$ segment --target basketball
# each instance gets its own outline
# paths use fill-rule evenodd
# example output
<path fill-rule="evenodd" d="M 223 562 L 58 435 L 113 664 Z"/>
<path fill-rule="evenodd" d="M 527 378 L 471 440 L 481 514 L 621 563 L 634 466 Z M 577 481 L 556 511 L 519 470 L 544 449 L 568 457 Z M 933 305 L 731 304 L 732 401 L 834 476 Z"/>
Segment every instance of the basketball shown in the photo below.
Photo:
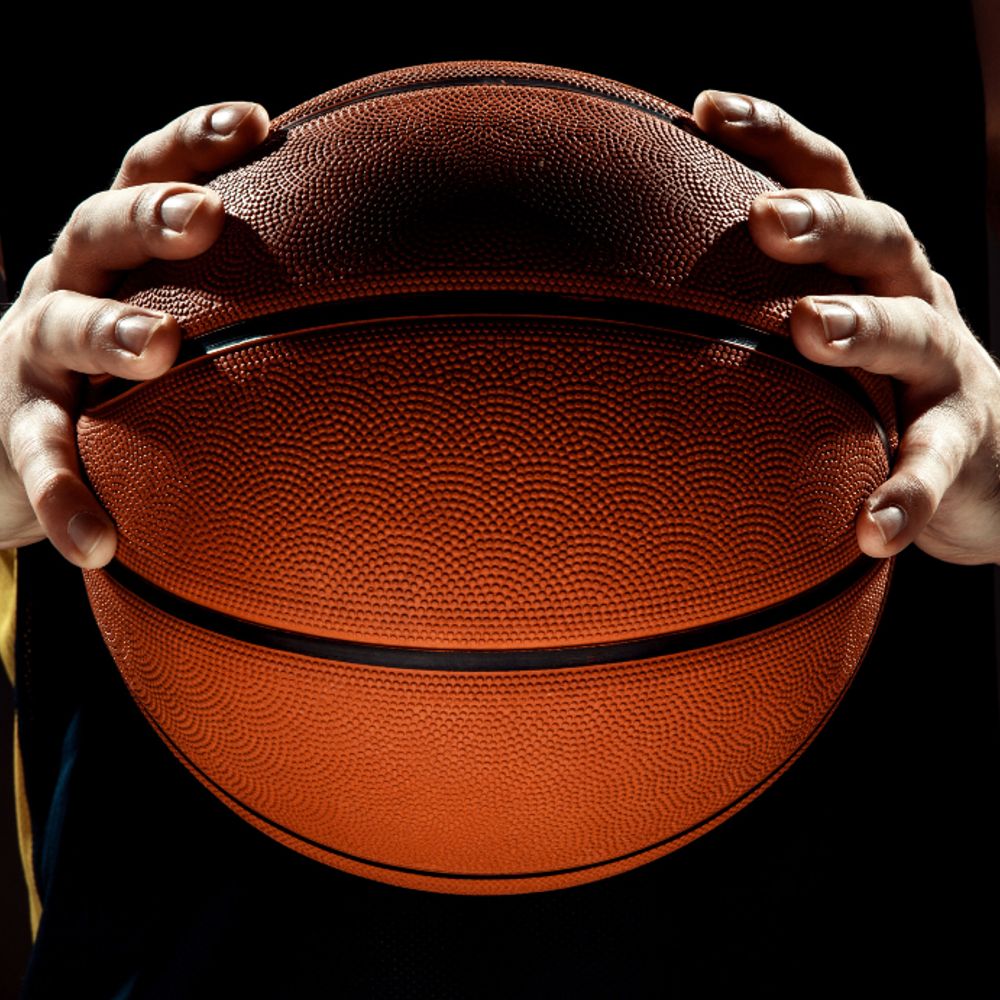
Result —
<path fill-rule="evenodd" d="M 461 61 L 400 68 L 343 85 L 276 118 L 269 139 L 240 165 L 210 181 L 227 208 L 225 231 L 208 252 L 191 260 L 151 263 L 128 277 L 121 293 L 129 302 L 174 314 L 185 330 L 180 357 L 168 373 L 147 383 L 95 379 L 77 426 L 82 467 L 120 532 L 116 559 L 84 576 L 95 618 L 135 703 L 173 754 L 218 799 L 275 841 L 340 870 L 415 890 L 502 895 L 556 889 L 615 875 L 679 849 L 745 807 L 799 757 L 830 717 L 858 669 L 881 614 L 893 562 L 861 555 L 853 527 L 864 500 L 887 476 L 899 440 L 889 379 L 810 363 L 790 343 L 787 320 L 799 296 L 851 291 L 846 280 L 820 268 L 780 264 L 755 248 L 745 223 L 753 198 L 780 185 L 704 139 L 689 113 L 647 92 L 581 71 L 519 62 Z"/>

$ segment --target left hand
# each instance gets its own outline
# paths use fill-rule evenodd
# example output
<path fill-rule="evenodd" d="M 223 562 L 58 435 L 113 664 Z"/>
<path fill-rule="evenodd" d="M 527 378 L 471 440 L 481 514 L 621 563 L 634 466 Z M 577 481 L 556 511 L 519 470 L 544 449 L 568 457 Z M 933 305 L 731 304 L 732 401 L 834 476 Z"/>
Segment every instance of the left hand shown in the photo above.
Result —
<path fill-rule="evenodd" d="M 912 543 L 936 558 L 960 564 L 1000 563 L 1000 368 L 961 317 L 949 282 L 934 270 L 903 216 L 888 205 L 866 199 L 844 153 L 831 141 L 811 131 L 773 104 L 744 95 L 707 91 L 698 96 L 693 111 L 698 125 L 722 144 L 757 159 L 790 190 L 759 196 L 752 205 L 748 224 L 756 245 L 769 256 L 791 263 L 820 263 L 834 271 L 854 278 L 863 295 L 808 296 L 797 301 L 791 316 L 791 335 L 797 349 L 810 360 L 827 365 L 856 367 L 896 378 L 901 440 L 890 478 L 868 498 L 856 522 L 858 545 L 868 556 L 890 557 Z"/>

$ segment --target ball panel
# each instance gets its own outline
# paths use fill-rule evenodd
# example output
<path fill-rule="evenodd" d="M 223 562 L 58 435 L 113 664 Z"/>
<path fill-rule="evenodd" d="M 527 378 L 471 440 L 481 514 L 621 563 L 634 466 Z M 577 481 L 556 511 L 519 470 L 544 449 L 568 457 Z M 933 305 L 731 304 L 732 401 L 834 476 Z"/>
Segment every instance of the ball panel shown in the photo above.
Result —
<path fill-rule="evenodd" d="M 100 571 L 87 572 L 87 584 L 109 645 L 134 696 L 186 761 L 248 810 L 306 840 L 383 865 L 462 875 L 541 873 L 608 863 L 677 839 L 743 800 L 801 750 L 847 687 L 877 621 L 891 565 L 884 561 L 839 597 L 813 612 L 743 639 L 647 661 L 558 670 L 533 670 L 526 651 L 524 671 L 462 673 L 384 668 L 334 662 L 254 647 L 178 622 L 125 591 Z M 327 863 L 341 866 L 341 855 L 323 851 Z"/>
<path fill-rule="evenodd" d="M 747 614 L 789 599 L 837 574 L 857 558 L 854 519 L 864 498 L 886 477 L 888 459 L 869 415 L 856 401 L 805 369 L 739 346 L 627 325 L 533 317 L 457 317 L 361 324 L 274 339 L 194 362 L 115 401 L 80 421 L 80 447 L 95 490 L 122 529 L 118 560 L 178 596 L 248 621 L 359 642 L 504 648 L 561 643 L 599 643 L 658 634 Z"/>
<path fill-rule="evenodd" d="M 174 754 L 203 787 L 251 825 L 277 842 L 307 857 L 349 874 L 408 889 L 462 895 L 510 895 L 570 888 L 626 872 L 671 853 L 710 831 L 751 803 L 787 770 L 818 734 L 818 730 L 784 766 L 735 804 L 667 842 L 616 860 L 588 867 L 578 867 L 546 874 L 540 873 L 502 878 L 477 876 L 461 878 L 451 875 L 373 864 L 362 859 L 344 854 L 332 855 L 328 849 L 293 835 L 285 829 L 270 823 L 229 796 L 176 751 L 157 723 L 139 703 L 140 710 Z"/>
<path fill-rule="evenodd" d="M 387 92 L 457 83 L 505 83 L 510 86 L 525 83 L 545 82 L 555 88 L 564 87 L 625 102 L 696 129 L 690 113 L 666 100 L 623 83 L 580 70 L 529 62 L 502 60 L 461 60 L 420 64 L 383 71 L 344 84 L 324 94 L 315 97 L 277 116 L 273 121 L 274 128 L 285 128 L 294 123 L 325 115 L 338 108 L 361 102 Z"/>
<path fill-rule="evenodd" d="M 244 165 L 211 181 L 226 206 L 227 222 L 221 237 L 206 253 L 189 261 L 154 262 L 126 281 L 121 293 L 139 305 L 172 312 L 193 336 L 221 325 L 299 305 L 371 295 L 488 288 L 609 297 L 696 309 L 781 333 L 797 296 L 849 290 L 849 282 L 823 268 L 786 265 L 764 255 L 751 241 L 745 220 L 753 197 L 778 186 L 696 135 L 691 117 L 681 112 L 684 129 L 640 106 L 573 88 L 485 83 L 447 86 L 388 92 L 274 129 L 274 138 Z"/>

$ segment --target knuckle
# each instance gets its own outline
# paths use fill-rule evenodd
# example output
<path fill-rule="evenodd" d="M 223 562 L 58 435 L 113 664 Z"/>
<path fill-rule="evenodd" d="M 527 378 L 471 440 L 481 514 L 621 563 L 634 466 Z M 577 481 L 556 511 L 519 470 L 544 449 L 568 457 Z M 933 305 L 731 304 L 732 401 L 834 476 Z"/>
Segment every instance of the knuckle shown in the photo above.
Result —
<path fill-rule="evenodd" d="M 925 471 L 908 471 L 900 474 L 898 478 L 898 486 L 910 509 L 926 511 L 936 509 L 938 502 L 938 492 L 932 477 Z M 926 458 L 934 458 L 937 450 L 929 444 L 921 449 Z"/>
<path fill-rule="evenodd" d="M 27 485 L 29 481 L 35 483 L 48 474 L 47 469 L 51 466 L 49 449 L 44 432 L 45 418 L 44 414 L 45 404 L 37 399 L 32 399 L 19 406 L 12 415 L 8 427 L 8 451 L 11 463 L 21 481 Z"/>
<path fill-rule="evenodd" d="M 753 110 L 753 124 L 756 130 L 766 137 L 771 138 L 783 135 L 790 131 L 792 119 L 781 107 L 768 101 L 755 98 L 752 102 Z"/>
<path fill-rule="evenodd" d="M 911 256 L 921 253 L 921 249 L 906 219 L 900 211 L 884 203 L 877 203 L 878 209 L 883 213 L 885 221 L 884 225 L 885 239 L 886 243 L 904 253 Z"/>
<path fill-rule="evenodd" d="M 962 347 L 961 340 L 952 323 L 948 322 L 942 314 L 930 304 L 918 298 L 918 307 L 923 314 L 923 320 L 926 331 L 925 346 L 928 361 L 939 363 L 943 362 L 953 371 L 957 370 Z"/>
<path fill-rule="evenodd" d="M 933 421 L 925 423 L 922 433 L 912 446 L 920 466 L 912 473 L 936 502 L 947 485 L 954 481 L 960 470 L 965 452 L 964 432 L 961 413 L 952 400 L 944 400 L 935 408 Z"/>
<path fill-rule="evenodd" d="M 791 119 L 787 113 L 777 105 L 758 97 L 748 97 L 751 109 L 748 124 L 752 126 L 754 131 L 767 140 L 778 138 L 788 130 Z"/>
<path fill-rule="evenodd" d="M 878 297 L 866 295 L 858 297 L 860 318 L 858 332 L 855 339 L 859 350 L 859 360 L 863 362 L 872 360 L 876 354 L 881 352 L 885 345 L 892 341 L 896 325 L 892 314 Z"/>
<path fill-rule="evenodd" d="M 176 142 L 180 145 L 189 149 L 196 148 L 209 140 L 212 134 L 208 124 L 210 115 L 215 105 L 202 105 L 183 114 L 172 123 L 172 132 Z"/>
<path fill-rule="evenodd" d="M 816 210 L 817 228 L 821 234 L 843 231 L 847 224 L 847 213 L 843 202 L 840 197 L 830 190 L 816 189 L 812 193 Z"/>
<path fill-rule="evenodd" d="M 127 151 L 121 163 L 120 172 L 122 176 L 128 178 L 141 177 L 147 172 L 152 152 L 152 136 L 144 136 L 132 145 Z"/>
<path fill-rule="evenodd" d="M 77 332 L 77 345 L 81 351 L 98 351 L 105 352 L 111 347 L 116 346 L 113 341 L 113 331 L 121 310 L 120 304 L 112 300 L 104 299 L 96 299 L 88 310 L 82 311 Z"/>
<path fill-rule="evenodd" d="M 33 299 L 42 294 L 50 287 L 51 280 L 52 256 L 50 253 L 41 258 L 32 265 L 25 278 L 22 288 L 21 299 Z"/>
<path fill-rule="evenodd" d="M 58 235 L 52 249 L 51 256 L 56 262 L 77 252 L 83 247 L 89 245 L 93 240 L 96 217 L 100 211 L 102 194 L 94 194 L 76 206 L 66 224 Z"/>
<path fill-rule="evenodd" d="M 931 274 L 931 279 L 934 297 L 934 301 L 940 303 L 954 311 L 958 310 L 957 300 L 950 282 L 943 275 L 933 270 Z"/>
<path fill-rule="evenodd" d="M 42 296 L 29 311 L 22 326 L 22 333 L 25 355 L 30 358 L 36 359 L 42 356 L 45 352 L 44 344 L 45 336 L 44 332 L 49 324 L 49 319 L 58 304 L 60 298 L 64 293 L 57 291 L 53 291 Z"/>
<path fill-rule="evenodd" d="M 962 466 L 989 435 L 990 423 L 989 416 L 980 401 L 968 395 L 962 395 L 953 402 L 958 424 L 958 440 L 962 450 L 963 459 Z"/>
<path fill-rule="evenodd" d="M 138 234 L 145 244 L 157 235 L 161 227 L 159 216 L 159 204 L 163 196 L 163 184 L 149 184 L 135 187 L 133 196 L 129 200 L 127 208 L 127 227 Z"/>
<path fill-rule="evenodd" d="M 55 505 L 71 490 L 76 486 L 77 478 L 69 469 L 51 464 L 50 456 L 43 454 L 38 456 L 38 464 L 44 466 L 30 477 L 30 482 L 25 480 L 25 486 L 35 509 L 44 509 Z"/>
<path fill-rule="evenodd" d="M 815 186 L 829 188 L 838 192 L 857 193 L 858 185 L 849 158 L 843 149 L 827 137 L 800 126 L 799 142 L 808 158 L 817 178 L 822 177 L 823 181 Z"/>
<path fill-rule="evenodd" d="M 143 183 L 156 171 L 158 162 L 163 158 L 165 146 L 169 146 L 169 127 L 148 134 L 136 141 L 127 151 L 119 169 L 118 176 L 120 186 L 130 187 Z"/>
<path fill-rule="evenodd" d="M 791 116 L 781 107 L 772 103 L 767 102 L 765 106 L 765 114 L 769 125 L 772 132 L 786 134 L 791 131 L 792 121 Z"/>
<path fill-rule="evenodd" d="M 854 176 L 848 157 L 842 148 L 831 141 L 824 138 L 820 151 L 820 156 L 830 172 L 836 176 L 846 179 Z"/>

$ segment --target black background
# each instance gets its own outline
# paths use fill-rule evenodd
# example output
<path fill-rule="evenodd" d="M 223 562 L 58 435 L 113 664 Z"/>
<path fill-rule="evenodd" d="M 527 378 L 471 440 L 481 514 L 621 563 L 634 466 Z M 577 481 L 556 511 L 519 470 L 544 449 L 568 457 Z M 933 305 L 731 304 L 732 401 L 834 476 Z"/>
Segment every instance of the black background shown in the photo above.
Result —
<path fill-rule="evenodd" d="M 633 9 L 603 11 L 599 20 L 546 21 L 507 8 L 473 12 L 488 19 L 486 30 L 452 22 L 401 24 L 379 7 L 359 11 L 369 30 L 348 32 L 336 17 L 248 26 L 234 15 L 207 23 L 190 16 L 134 27 L 134 42 L 125 49 L 91 21 L 62 31 L 59 44 L 31 40 L 34 73 L 5 78 L 6 124 L 0 228 L 11 287 L 16 288 L 30 262 L 44 252 L 77 201 L 109 183 L 128 144 L 194 105 L 234 99 L 258 100 L 274 114 L 348 80 L 400 65 L 463 58 L 505 58 L 567 66 L 619 79 L 689 108 L 702 88 L 732 89 L 771 99 L 845 148 L 867 193 L 900 209 L 952 285 L 974 331 L 987 331 L 982 108 L 971 19 L 955 4 L 946 19 L 911 21 L 908 4 L 871 11 L 859 4 L 831 8 L 821 29 L 791 13 L 666 12 L 639 18 Z M 864 961 L 883 985 L 959 981 L 990 967 L 991 932 L 974 913 L 978 905 L 995 906 L 998 729 L 991 568 L 946 566 L 912 549 L 898 560 L 889 603 L 867 660 L 837 714 L 809 751 L 770 791 L 722 827 L 662 863 L 653 889 L 637 872 L 618 877 L 635 888 L 635 914 L 675 906 L 676 941 L 664 943 L 663 982 L 779 989 L 798 984 L 806 996 L 831 978 L 852 983 Z M 58 81 L 57 97 L 32 85 L 32 78 Z M 3 919 L 16 946 L 19 916 Z M 22 960 L 12 948 L 11 969 Z"/>

